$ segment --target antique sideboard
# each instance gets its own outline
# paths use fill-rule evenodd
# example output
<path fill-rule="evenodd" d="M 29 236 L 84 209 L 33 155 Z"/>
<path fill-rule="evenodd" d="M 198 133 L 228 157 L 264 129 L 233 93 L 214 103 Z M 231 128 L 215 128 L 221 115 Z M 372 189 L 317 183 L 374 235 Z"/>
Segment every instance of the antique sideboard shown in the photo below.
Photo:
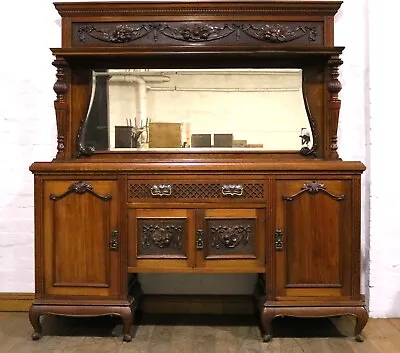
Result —
<path fill-rule="evenodd" d="M 57 129 L 57 154 L 52 162 L 35 162 L 30 168 L 34 175 L 35 209 L 35 268 L 36 296 L 29 315 L 34 331 L 32 338 L 39 339 L 42 333 L 40 316 L 44 314 L 81 316 L 118 315 L 122 317 L 124 341 L 131 341 L 130 328 L 142 291 L 137 275 L 141 273 L 255 273 L 258 277 L 255 292 L 265 342 L 272 338 L 271 320 L 279 316 L 322 317 L 349 315 L 356 316 L 355 337 L 360 340 L 368 315 L 360 288 L 360 263 L 361 175 L 365 168 L 360 161 L 342 161 L 338 156 L 337 135 L 341 85 L 338 78 L 343 48 L 334 46 L 334 17 L 342 2 L 332 1 L 199 1 L 151 2 L 55 3 L 62 22 L 62 47 L 52 49 L 57 80 L 54 86 Z M 297 114 L 306 118 L 297 124 Z"/>

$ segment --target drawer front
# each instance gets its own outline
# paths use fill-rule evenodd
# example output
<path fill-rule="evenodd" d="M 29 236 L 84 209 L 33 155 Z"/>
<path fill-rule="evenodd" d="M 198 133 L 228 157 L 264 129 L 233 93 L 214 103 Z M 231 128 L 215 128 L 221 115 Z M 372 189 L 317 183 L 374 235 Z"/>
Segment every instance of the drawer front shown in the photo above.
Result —
<path fill-rule="evenodd" d="M 193 182 L 193 181 L 176 182 L 176 180 L 165 180 L 147 181 L 129 180 L 128 185 L 128 202 L 134 202 L 140 200 L 156 200 L 158 199 L 175 201 L 179 200 L 186 201 L 192 200 L 201 201 L 222 201 L 226 200 L 261 201 L 265 199 L 265 186 L 263 180 L 242 180 L 224 180 L 214 181 L 206 180 Z"/>

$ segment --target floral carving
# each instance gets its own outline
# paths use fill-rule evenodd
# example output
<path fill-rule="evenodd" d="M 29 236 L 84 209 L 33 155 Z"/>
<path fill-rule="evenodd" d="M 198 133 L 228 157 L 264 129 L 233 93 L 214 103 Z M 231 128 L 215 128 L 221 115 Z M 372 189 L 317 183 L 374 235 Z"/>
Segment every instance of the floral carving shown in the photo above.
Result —
<path fill-rule="evenodd" d="M 120 23 L 108 24 L 107 27 L 103 24 L 83 24 L 77 27 L 76 31 L 78 39 L 83 43 L 89 42 L 89 38 L 111 43 L 118 44 L 129 43 L 146 36 L 151 35 L 154 43 L 162 36 L 168 37 L 175 40 L 198 43 L 219 40 L 232 35 L 236 36 L 236 41 L 242 41 L 243 33 L 254 39 L 274 43 L 280 43 L 292 41 L 308 35 L 308 41 L 312 42 L 316 41 L 318 24 L 308 22 L 309 26 L 296 23 L 288 23 L 288 25 L 281 23 L 228 23 L 202 22 L 198 22 L 178 22 L 160 23 L 154 22 Z"/>
<path fill-rule="evenodd" d="M 325 185 L 317 181 L 310 181 L 302 186 L 300 191 L 295 194 L 291 196 L 282 196 L 283 200 L 288 201 L 292 201 L 298 196 L 304 193 L 305 192 L 307 192 L 311 194 L 316 194 L 320 192 L 323 192 L 328 195 L 332 198 L 337 201 L 341 201 L 343 200 L 345 196 L 343 195 L 335 195 L 331 193 L 327 190 Z"/>
<path fill-rule="evenodd" d="M 215 226 L 211 227 L 212 241 L 211 246 L 217 249 L 222 245 L 228 248 L 235 248 L 238 244 L 242 243 L 244 245 L 248 244 L 250 240 L 251 232 L 251 225 L 242 226 L 244 225 L 238 225 L 233 227 L 225 226 Z"/>
<path fill-rule="evenodd" d="M 143 235 L 142 248 L 149 248 L 153 244 L 160 248 L 164 248 L 171 247 L 179 249 L 182 247 L 182 226 L 168 225 L 164 226 L 156 225 L 144 225 L 142 229 Z"/>
<path fill-rule="evenodd" d="M 315 27 L 299 26 L 295 28 L 291 28 L 287 26 L 279 24 L 266 24 L 260 27 L 252 25 L 245 25 L 241 27 L 244 32 L 251 37 L 256 39 L 273 43 L 279 43 L 292 41 L 304 36 L 308 34 L 308 41 L 310 42 L 315 41 L 316 35 L 316 31 Z"/>
<path fill-rule="evenodd" d="M 91 184 L 84 182 L 79 182 L 72 184 L 68 187 L 67 191 L 62 194 L 58 195 L 53 194 L 53 193 L 49 195 L 50 200 L 55 201 L 59 200 L 67 196 L 72 193 L 80 194 L 80 195 L 85 193 L 87 192 L 100 199 L 104 201 L 108 201 L 112 199 L 112 196 L 108 194 L 104 195 L 100 195 L 93 191 L 93 187 Z"/>
<path fill-rule="evenodd" d="M 106 28 L 102 29 L 95 26 L 80 26 L 77 32 L 79 39 L 83 42 L 85 42 L 87 36 L 97 39 L 101 41 L 113 43 L 125 43 L 133 41 L 143 37 L 153 30 L 152 26 L 147 24 L 142 24 L 134 27 L 126 24 L 122 24 L 117 26 L 114 28 Z"/>
<path fill-rule="evenodd" d="M 175 27 L 167 24 L 163 24 L 159 27 L 159 31 L 164 35 L 171 38 L 178 40 L 192 42 L 201 42 L 215 40 L 223 38 L 229 35 L 235 31 L 235 26 L 226 24 L 222 26 L 213 25 L 202 23 L 195 23 L 193 24 L 186 24 Z"/>

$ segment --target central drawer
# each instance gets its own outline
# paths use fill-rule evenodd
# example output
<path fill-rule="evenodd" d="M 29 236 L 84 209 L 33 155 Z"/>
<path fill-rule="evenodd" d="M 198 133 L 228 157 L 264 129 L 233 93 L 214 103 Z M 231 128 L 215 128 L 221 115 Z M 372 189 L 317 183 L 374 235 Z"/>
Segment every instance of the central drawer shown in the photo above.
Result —
<path fill-rule="evenodd" d="M 211 180 L 203 179 L 199 180 L 195 175 L 192 179 L 182 180 L 179 177 L 153 180 L 133 179 L 128 179 L 128 202 L 133 202 L 154 200 L 173 201 L 185 201 L 210 202 L 215 201 L 220 202 L 225 200 L 250 201 L 262 201 L 266 199 L 265 190 L 265 182 L 263 179 L 259 180 L 255 179 L 228 178 L 220 179 L 214 178 Z"/>

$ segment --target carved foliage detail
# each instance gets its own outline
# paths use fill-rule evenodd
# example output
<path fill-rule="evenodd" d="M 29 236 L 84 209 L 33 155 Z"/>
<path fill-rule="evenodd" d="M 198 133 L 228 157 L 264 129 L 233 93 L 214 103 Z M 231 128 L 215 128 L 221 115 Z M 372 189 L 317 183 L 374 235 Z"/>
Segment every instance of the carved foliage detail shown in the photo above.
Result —
<path fill-rule="evenodd" d="M 289 196 L 282 196 L 283 200 L 288 201 L 292 201 L 298 196 L 304 193 L 305 192 L 307 192 L 311 194 L 316 194 L 320 192 L 322 192 L 328 195 L 332 198 L 337 201 L 341 201 L 344 199 L 345 195 L 336 195 L 331 193 L 327 190 L 325 185 L 317 181 L 310 181 L 302 186 L 300 191 L 293 195 Z"/>
<path fill-rule="evenodd" d="M 235 31 L 234 25 L 226 24 L 222 26 L 213 25 L 202 23 L 190 23 L 176 27 L 166 24 L 160 25 L 159 30 L 161 33 L 168 37 L 178 40 L 190 42 L 201 42 L 214 40 L 223 38 L 229 35 Z"/>
<path fill-rule="evenodd" d="M 168 225 L 158 225 L 146 224 L 148 225 L 143 225 L 142 230 L 143 239 L 142 242 L 142 248 L 148 248 L 154 245 L 161 249 L 171 247 L 171 248 L 182 249 L 182 239 L 183 231 L 182 226 Z"/>
<path fill-rule="evenodd" d="M 139 25 L 134 27 L 130 25 L 123 24 L 115 26 L 113 29 L 112 27 L 103 29 L 92 26 L 80 26 L 77 32 L 79 39 L 84 43 L 87 35 L 93 38 L 97 39 L 101 41 L 113 43 L 125 43 L 133 41 L 138 39 L 146 35 L 153 30 L 152 26 L 145 24 Z"/>
<path fill-rule="evenodd" d="M 235 226 L 212 226 L 211 228 L 212 240 L 211 247 L 218 249 L 222 246 L 229 248 L 235 248 L 238 244 L 246 245 L 249 243 L 251 236 L 251 225 L 237 225 Z"/>
<path fill-rule="evenodd" d="M 258 27 L 254 25 L 245 25 L 240 28 L 248 35 L 253 38 L 273 43 L 279 43 L 292 41 L 304 36 L 308 35 L 309 42 L 315 41 L 316 37 L 316 31 L 315 27 L 299 26 L 295 28 L 291 28 L 287 26 L 279 24 L 265 24 L 264 26 Z"/>
<path fill-rule="evenodd" d="M 243 33 L 254 39 L 276 44 L 292 41 L 302 37 L 307 36 L 309 42 L 315 42 L 317 35 L 316 26 L 309 26 L 298 24 L 294 24 L 288 25 L 276 23 L 266 23 L 258 25 L 254 24 L 232 23 L 208 23 L 204 22 L 170 23 L 139 23 L 111 24 L 106 27 L 95 24 L 82 25 L 77 28 L 77 36 L 81 42 L 86 42 L 88 38 L 93 38 L 105 42 L 119 44 L 132 42 L 148 35 L 152 35 L 155 43 L 161 35 L 177 40 L 188 42 L 204 42 L 222 39 L 235 33 L 237 42 Z"/>
<path fill-rule="evenodd" d="M 79 157 L 84 156 L 88 157 L 94 154 L 95 150 L 95 147 L 91 145 L 85 145 L 83 139 L 85 134 L 85 130 L 86 124 L 87 123 L 86 119 L 81 119 L 79 128 L 76 139 L 77 152 L 76 153 L 76 158 L 81 158 Z"/>
<path fill-rule="evenodd" d="M 49 196 L 50 200 L 55 201 L 59 200 L 67 196 L 72 193 L 81 194 L 79 195 L 83 194 L 87 192 L 100 199 L 104 201 L 108 201 L 112 199 L 112 196 L 109 194 L 103 195 L 97 194 L 97 193 L 93 191 L 93 187 L 91 184 L 84 182 L 76 182 L 78 183 L 71 184 L 65 192 L 59 195 L 51 194 Z"/>

